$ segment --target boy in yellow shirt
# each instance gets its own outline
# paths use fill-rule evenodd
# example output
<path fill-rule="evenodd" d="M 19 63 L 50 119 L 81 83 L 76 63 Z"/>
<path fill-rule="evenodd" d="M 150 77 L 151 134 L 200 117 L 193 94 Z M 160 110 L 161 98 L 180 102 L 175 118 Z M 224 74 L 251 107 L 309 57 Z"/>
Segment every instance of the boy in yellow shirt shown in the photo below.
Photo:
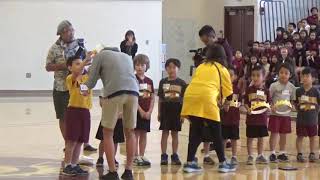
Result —
<path fill-rule="evenodd" d="M 67 67 L 71 73 L 66 79 L 66 86 L 69 91 L 70 97 L 68 107 L 65 114 L 66 138 L 65 161 L 65 167 L 63 170 L 62 174 L 67 176 L 86 175 L 89 173 L 81 169 L 78 164 L 82 143 L 88 143 L 90 131 L 90 110 L 92 106 L 92 92 L 90 91 L 84 97 L 80 92 L 80 84 L 81 84 L 87 81 L 88 77 L 83 68 L 90 63 L 91 57 L 91 52 L 89 52 L 86 59 L 82 61 L 80 58 L 75 56 L 68 59 L 67 62 Z"/>

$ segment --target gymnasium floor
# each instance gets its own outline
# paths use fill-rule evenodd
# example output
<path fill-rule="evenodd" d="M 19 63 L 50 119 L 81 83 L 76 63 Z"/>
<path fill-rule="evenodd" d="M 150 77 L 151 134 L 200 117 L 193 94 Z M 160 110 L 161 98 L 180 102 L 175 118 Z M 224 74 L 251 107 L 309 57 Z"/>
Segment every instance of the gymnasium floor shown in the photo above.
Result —
<path fill-rule="evenodd" d="M 37 180 L 42 179 L 46 180 L 53 179 L 98 179 L 99 173 L 103 173 L 103 169 L 96 169 L 95 166 L 89 167 L 87 166 L 83 167 L 90 171 L 90 176 L 86 177 L 68 178 L 59 176 L 59 172 L 61 165 L 63 155 L 62 151 L 63 147 L 63 142 L 58 129 L 58 122 L 55 118 L 53 104 L 50 97 L 29 97 L 27 98 L 0 98 L 0 135 L 1 139 L 0 148 L 0 179 L 11 180 L 16 179 Z M 217 166 L 205 167 L 204 173 L 200 174 L 184 174 L 181 167 L 167 166 L 169 167 L 160 167 L 159 163 L 160 153 L 160 143 L 161 133 L 157 130 L 159 125 L 156 119 L 156 111 L 153 112 L 152 131 L 147 138 L 149 138 L 146 155 L 152 162 L 151 168 L 134 168 L 135 180 L 209 180 L 213 179 L 252 180 L 306 180 L 310 179 L 318 180 L 320 176 L 320 163 L 308 164 L 309 163 L 301 164 L 295 162 L 295 134 L 290 135 L 288 142 L 290 157 L 293 163 L 275 165 L 277 164 L 250 166 L 245 165 L 246 157 L 245 130 L 244 121 L 241 122 L 241 143 L 239 153 L 240 166 L 237 172 L 229 174 L 220 174 L 216 172 Z M 99 143 L 94 138 L 100 119 L 100 109 L 96 98 L 94 101 L 94 107 L 91 112 L 92 118 L 91 139 L 91 144 L 97 147 Z M 186 158 L 188 125 L 186 122 L 180 135 L 180 152 L 181 158 L 184 162 Z M 277 170 L 281 166 L 293 166 L 298 167 L 298 171 L 287 171 Z M 123 155 L 118 154 L 117 158 L 121 163 L 119 174 L 123 172 L 123 163 L 125 159 Z M 86 154 L 94 158 L 95 163 L 98 153 Z M 199 152 L 198 158 L 202 161 L 202 156 Z M 215 153 L 211 156 L 217 161 Z M 230 150 L 227 150 L 228 157 L 230 157 Z M 268 150 L 266 138 L 265 146 Z M 305 148 L 309 144 L 305 141 Z M 267 150 L 265 154 L 270 154 Z M 308 154 L 308 148 L 305 149 Z M 106 174 L 106 166 L 104 170 Z M 169 152 L 172 152 L 170 147 Z"/>

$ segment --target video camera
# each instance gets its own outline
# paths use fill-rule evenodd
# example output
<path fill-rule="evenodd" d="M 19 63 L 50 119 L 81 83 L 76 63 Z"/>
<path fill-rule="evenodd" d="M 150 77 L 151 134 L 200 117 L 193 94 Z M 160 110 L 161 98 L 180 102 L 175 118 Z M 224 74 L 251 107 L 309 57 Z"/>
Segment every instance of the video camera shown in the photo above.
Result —
<path fill-rule="evenodd" d="M 194 69 L 200 65 L 205 58 L 205 54 L 203 50 L 203 48 L 201 48 L 197 49 L 189 50 L 190 53 L 194 53 L 193 59 L 194 63 L 194 65 L 192 66 L 190 66 L 190 76 L 192 76 Z"/>

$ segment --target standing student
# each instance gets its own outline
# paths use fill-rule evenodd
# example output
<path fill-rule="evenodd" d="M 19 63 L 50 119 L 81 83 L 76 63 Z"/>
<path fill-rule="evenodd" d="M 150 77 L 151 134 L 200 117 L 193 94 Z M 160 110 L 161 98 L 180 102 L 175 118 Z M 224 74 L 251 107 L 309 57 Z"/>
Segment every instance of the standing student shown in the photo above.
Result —
<path fill-rule="evenodd" d="M 113 141 L 114 141 L 115 155 L 116 156 L 118 148 L 118 144 L 121 143 L 125 142 L 125 140 L 123 130 L 122 116 L 122 112 L 120 112 L 118 116 L 118 119 L 114 130 Z M 99 147 L 98 156 L 99 154 L 96 164 L 97 167 L 101 167 L 104 165 L 104 161 L 103 154 L 104 156 L 103 137 L 103 128 L 100 121 L 100 123 L 96 134 L 96 139 L 100 140 Z M 101 108 L 102 106 L 103 100 L 105 99 L 103 93 L 103 87 L 101 91 L 101 96 L 99 96 L 100 106 Z M 119 162 L 118 162 L 115 157 L 115 164 L 117 168 L 119 166 Z"/>
<path fill-rule="evenodd" d="M 302 153 L 303 147 L 302 148 L 303 137 L 309 137 L 310 144 L 309 147 L 310 151 L 309 158 L 309 162 L 316 162 L 315 149 L 316 144 L 315 140 L 317 135 L 318 129 L 318 117 L 320 98 L 320 94 L 318 90 L 312 85 L 314 80 L 314 76 L 310 68 L 305 67 L 302 71 L 302 79 L 303 85 L 296 90 L 296 94 L 297 112 L 298 110 L 296 128 L 297 137 L 296 141 L 297 153 L 297 162 L 304 162 L 305 160 Z"/>
<path fill-rule="evenodd" d="M 237 165 L 238 164 L 237 155 L 237 142 L 239 138 L 239 131 L 240 117 L 240 113 L 239 109 L 240 105 L 239 102 L 241 102 L 241 92 L 238 86 L 238 77 L 237 73 L 235 69 L 231 68 L 229 71 L 233 86 L 232 102 L 228 104 L 227 102 L 224 106 L 224 111 L 222 121 L 222 136 L 224 140 L 225 145 L 230 138 L 231 142 L 232 155 L 230 163 L 233 165 Z"/>
<path fill-rule="evenodd" d="M 67 62 L 67 67 L 71 73 L 66 79 L 66 86 L 69 91 L 70 97 L 68 107 L 66 111 L 65 118 L 65 125 L 66 129 L 65 134 L 66 143 L 65 156 L 65 166 L 62 172 L 62 174 L 69 176 L 82 175 L 86 175 L 89 173 L 78 166 L 81 149 L 83 143 L 87 143 L 89 139 L 90 129 L 90 110 L 92 106 L 92 92 L 88 91 L 87 95 L 83 96 L 80 92 L 80 85 L 88 80 L 88 75 L 84 73 L 84 67 L 90 62 L 90 58 L 91 54 L 89 53 L 86 58 L 83 62 L 80 58 L 75 56 L 68 59 Z"/>
<path fill-rule="evenodd" d="M 131 30 L 130 30 L 126 32 L 125 36 L 125 40 L 122 41 L 120 45 L 121 52 L 125 53 L 132 57 L 133 58 L 134 58 L 138 50 L 138 43 L 137 45 L 136 40 L 135 33 Z"/>
<path fill-rule="evenodd" d="M 181 127 L 183 120 L 180 115 L 182 106 L 182 102 L 185 89 L 187 85 L 183 80 L 179 78 L 177 74 L 181 64 L 179 60 L 171 58 L 166 61 L 165 66 L 166 71 L 168 75 L 168 77 L 161 80 L 159 84 L 159 89 L 158 94 L 159 98 L 158 109 L 158 120 L 160 123 L 160 130 L 162 130 L 161 145 L 161 152 L 162 150 L 161 159 L 161 165 L 168 165 L 167 144 L 168 137 L 171 131 L 172 142 L 172 146 L 171 165 L 182 165 L 178 153 L 178 147 L 179 143 L 178 136 L 178 132 L 181 131 Z"/>
<path fill-rule="evenodd" d="M 222 46 L 215 44 L 207 46 L 206 58 L 208 58 L 198 67 L 189 85 L 186 90 L 184 97 L 181 115 L 188 118 L 190 123 L 187 163 L 184 166 L 184 172 L 192 173 L 193 172 L 201 172 L 202 170 L 195 159 L 195 155 L 203 137 L 208 135 L 211 137 L 211 141 L 215 143 L 215 148 L 219 161 L 219 172 L 230 172 L 235 171 L 235 167 L 227 163 L 224 152 L 223 141 L 221 134 L 221 128 L 219 108 L 218 103 L 221 104 L 224 99 L 232 94 L 232 85 L 229 72 L 224 66 L 227 66 L 225 53 Z M 219 98 L 221 101 L 217 102 Z"/>
<path fill-rule="evenodd" d="M 288 155 L 286 153 L 286 148 L 287 134 L 291 134 L 291 121 L 290 112 L 283 114 L 277 113 L 276 108 L 276 104 L 281 101 L 286 101 L 291 104 L 295 99 L 295 93 L 296 89 L 294 85 L 288 81 L 293 71 L 291 65 L 287 63 L 283 63 L 280 67 L 278 75 L 279 75 L 278 81 L 271 84 L 270 89 L 270 94 L 272 101 L 272 112 L 269 119 L 269 124 L 268 128 L 271 134 L 269 142 L 271 153 L 269 157 L 269 162 L 278 162 L 278 160 L 281 162 L 285 162 L 289 161 Z M 280 135 L 279 145 L 280 149 L 280 153 L 277 157 L 275 151 L 276 145 Z"/>
<path fill-rule="evenodd" d="M 137 117 L 137 124 L 135 129 L 135 133 L 137 141 L 136 150 L 136 157 L 134 163 L 139 166 L 150 166 L 151 164 L 149 160 L 145 157 L 145 153 L 147 142 L 147 133 L 150 132 L 151 116 L 153 110 L 155 98 L 154 95 L 154 90 L 153 81 L 148 77 L 145 74 L 150 67 L 150 63 L 149 59 L 146 55 L 140 54 L 134 58 L 134 66 L 136 73 L 136 77 L 139 83 L 140 90 L 139 95 L 139 103 Z"/>
<path fill-rule="evenodd" d="M 252 81 L 252 85 L 247 88 L 245 97 L 244 98 L 245 102 L 245 106 L 247 110 L 246 128 L 247 144 L 248 157 L 247 164 L 252 166 L 254 162 L 253 151 L 253 140 L 256 139 L 258 140 L 257 146 L 258 148 L 258 155 L 256 159 L 256 164 L 264 164 L 268 163 L 267 159 L 263 156 L 264 146 L 264 137 L 268 136 L 267 122 L 268 118 L 267 111 L 259 114 L 251 114 L 254 103 L 270 103 L 270 98 L 268 89 L 264 87 L 263 83 L 265 74 L 263 66 L 257 66 L 252 69 L 251 77 Z"/>

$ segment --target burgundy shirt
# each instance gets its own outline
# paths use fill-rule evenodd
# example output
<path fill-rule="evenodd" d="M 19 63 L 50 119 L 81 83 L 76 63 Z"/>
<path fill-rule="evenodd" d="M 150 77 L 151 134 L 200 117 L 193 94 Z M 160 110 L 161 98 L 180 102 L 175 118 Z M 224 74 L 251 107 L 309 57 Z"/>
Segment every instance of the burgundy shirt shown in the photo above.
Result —
<path fill-rule="evenodd" d="M 222 123 L 223 125 L 232 126 L 239 126 L 240 118 L 240 114 L 239 107 L 230 107 L 228 112 L 224 112 L 223 114 Z M 234 82 L 233 85 L 233 90 L 232 101 L 238 100 L 236 101 L 241 102 L 241 96 L 240 89 L 238 87 L 238 82 Z"/>
<path fill-rule="evenodd" d="M 269 90 L 264 87 L 262 88 L 257 88 L 253 86 L 251 86 L 247 88 L 244 99 L 246 106 L 247 104 L 250 108 L 251 106 L 251 102 L 255 101 L 264 101 L 268 103 L 272 102 L 271 101 L 271 96 L 270 98 Z M 267 112 L 265 112 L 261 114 L 255 114 L 247 115 L 246 124 L 249 125 L 263 125 L 267 126 L 268 117 Z M 262 96 L 254 97 L 256 96 L 258 91 L 261 91 L 265 94 Z M 258 99 L 259 97 L 259 100 Z M 260 99 L 261 97 L 261 100 Z M 262 100 L 263 99 L 265 100 Z"/>
<path fill-rule="evenodd" d="M 136 74 L 136 77 L 139 83 L 139 105 L 144 111 L 148 111 L 150 108 L 152 94 L 154 94 L 154 90 L 153 81 L 149 78 L 146 75 L 144 79 L 140 79 Z"/>

